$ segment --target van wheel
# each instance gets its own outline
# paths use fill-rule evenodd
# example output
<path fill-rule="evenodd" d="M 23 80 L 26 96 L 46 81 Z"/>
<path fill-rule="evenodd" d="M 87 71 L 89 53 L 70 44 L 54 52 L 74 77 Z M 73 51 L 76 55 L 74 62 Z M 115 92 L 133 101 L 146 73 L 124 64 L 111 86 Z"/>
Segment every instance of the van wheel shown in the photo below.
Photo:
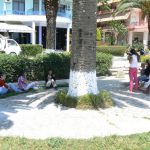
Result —
<path fill-rule="evenodd" d="M 11 52 L 10 54 L 11 56 L 15 56 L 18 55 L 14 52 Z"/>

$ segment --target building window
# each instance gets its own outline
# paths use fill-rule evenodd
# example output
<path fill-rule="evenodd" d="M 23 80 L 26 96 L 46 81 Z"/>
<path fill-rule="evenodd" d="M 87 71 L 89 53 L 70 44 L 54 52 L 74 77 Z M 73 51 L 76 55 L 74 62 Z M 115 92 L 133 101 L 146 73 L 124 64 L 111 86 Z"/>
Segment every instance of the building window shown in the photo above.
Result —
<path fill-rule="evenodd" d="M 66 9 L 66 5 L 64 5 L 60 4 L 59 8 L 59 12 L 65 13 Z"/>
<path fill-rule="evenodd" d="M 45 10 L 44 0 L 42 0 L 42 11 L 46 11 Z"/>
<path fill-rule="evenodd" d="M 25 14 L 25 0 L 13 0 L 13 13 L 16 14 Z"/>
<path fill-rule="evenodd" d="M 71 8 L 68 4 L 66 10 L 69 11 L 71 10 Z"/>
<path fill-rule="evenodd" d="M 33 0 L 33 11 L 39 11 L 39 0 Z"/>
<path fill-rule="evenodd" d="M 39 0 L 33 0 L 33 9 L 34 13 L 39 12 L 39 7 L 41 8 L 42 12 L 45 11 L 44 2 L 44 0 L 41 1 L 42 3 L 41 2 L 42 6 L 39 6 L 40 4 L 39 5 Z"/>

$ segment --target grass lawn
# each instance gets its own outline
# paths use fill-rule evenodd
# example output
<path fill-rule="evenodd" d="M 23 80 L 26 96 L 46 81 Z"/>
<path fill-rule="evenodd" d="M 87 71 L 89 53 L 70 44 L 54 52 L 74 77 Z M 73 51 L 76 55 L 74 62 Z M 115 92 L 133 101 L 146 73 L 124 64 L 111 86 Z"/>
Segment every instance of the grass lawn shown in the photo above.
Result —
<path fill-rule="evenodd" d="M 114 136 L 102 138 L 95 138 L 87 140 L 73 140 L 67 139 L 55 138 L 44 140 L 31 140 L 23 138 L 14 138 L 10 137 L 0 138 L 0 150 L 150 150 L 150 132 L 148 133 L 139 134 L 128 136 Z"/>

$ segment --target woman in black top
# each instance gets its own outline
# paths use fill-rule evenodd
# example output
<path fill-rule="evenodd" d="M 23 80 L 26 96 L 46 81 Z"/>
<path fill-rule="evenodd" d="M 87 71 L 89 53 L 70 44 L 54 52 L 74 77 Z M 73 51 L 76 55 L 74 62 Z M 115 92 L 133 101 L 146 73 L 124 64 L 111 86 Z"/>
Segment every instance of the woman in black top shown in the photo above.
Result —
<path fill-rule="evenodd" d="M 147 82 L 149 80 L 150 72 L 150 60 L 146 60 L 145 65 L 146 67 L 144 71 L 144 74 L 138 78 L 139 81 L 143 81 Z"/>
<path fill-rule="evenodd" d="M 55 89 L 56 85 L 56 81 L 55 74 L 53 74 L 52 70 L 49 70 L 48 72 L 46 86 L 47 88 L 54 87 Z"/>

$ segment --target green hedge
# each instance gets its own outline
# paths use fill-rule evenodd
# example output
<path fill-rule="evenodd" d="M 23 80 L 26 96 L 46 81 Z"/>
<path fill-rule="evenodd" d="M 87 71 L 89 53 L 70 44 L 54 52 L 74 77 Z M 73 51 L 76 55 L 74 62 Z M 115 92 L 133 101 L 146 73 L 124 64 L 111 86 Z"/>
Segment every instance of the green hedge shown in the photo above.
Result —
<path fill-rule="evenodd" d="M 0 57 L 0 70 L 4 71 L 6 73 L 7 77 L 7 81 L 16 82 L 18 77 L 18 75 L 21 70 L 25 70 L 27 74 L 28 79 L 31 80 L 43 80 L 46 78 L 48 70 L 50 69 L 53 70 L 56 75 L 57 80 L 58 79 L 69 78 L 70 64 L 70 54 L 68 53 L 50 53 L 52 54 L 38 55 L 30 60 L 29 58 L 22 56 L 12 56 L 4 54 L 1 54 Z M 104 75 L 108 74 L 108 69 L 110 68 L 112 60 L 112 56 L 108 54 L 101 53 L 97 53 L 96 62 L 97 66 L 96 67 L 98 76 L 99 75 Z"/>
<path fill-rule="evenodd" d="M 150 61 L 150 55 L 145 55 L 147 56 L 141 56 L 140 60 L 142 61 L 140 62 L 145 62 L 148 58 Z"/>
<path fill-rule="evenodd" d="M 98 53 L 97 51 L 96 58 L 96 67 L 97 75 L 99 76 L 106 75 L 110 75 L 110 74 L 109 70 L 112 64 L 112 55 L 110 54 L 102 53 Z"/>
<path fill-rule="evenodd" d="M 127 49 L 127 47 L 125 46 L 98 46 L 97 48 L 97 52 L 101 52 L 109 54 L 112 54 L 114 56 L 123 56 Z"/>
<path fill-rule="evenodd" d="M 70 64 L 70 54 L 68 53 L 52 53 L 50 54 L 46 54 L 42 56 L 42 55 L 37 56 L 34 61 L 35 61 L 36 64 L 33 66 L 34 70 L 36 73 L 36 75 L 34 75 L 38 78 L 36 79 L 42 79 L 44 76 L 44 79 L 47 75 L 47 73 L 49 69 L 54 70 L 52 71 L 56 74 L 56 78 L 58 79 L 69 78 Z M 34 67 L 37 66 L 39 67 Z"/>
<path fill-rule="evenodd" d="M 22 44 L 20 45 L 21 47 L 21 51 L 22 49 L 21 55 L 30 56 L 35 56 L 40 53 L 42 53 L 43 49 L 43 46 L 41 45 L 35 44 L 37 45 L 27 44 Z"/>
<path fill-rule="evenodd" d="M 19 72 L 23 69 L 29 68 L 30 64 L 32 64 L 32 61 L 24 57 L 19 56 L 21 57 L 7 55 L 5 54 L 0 54 L 0 70 L 6 73 L 7 79 L 6 77 L 7 81 L 12 81 L 10 82 L 17 81 L 17 79 Z"/>
<path fill-rule="evenodd" d="M 30 80 L 44 80 L 47 73 L 49 69 L 52 69 L 56 75 L 56 78 L 59 79 L 63 78 L 67 78 L 69 77 L 70 63 L 70 55 L 68 54 L 56 54 L 52 53 L 52 54 L 40 56 L 35 57 L 34 59 L 30 59 L 25 57 L 19 56 L 11 56 L 3 54 L 0 55 L 0 70 L 6 73 L 7 77 L 7 82 L 16 82 L 18 77 L 18 75 L 21 70 L 25 70 L 27 74 L 27 78 Z"/>

